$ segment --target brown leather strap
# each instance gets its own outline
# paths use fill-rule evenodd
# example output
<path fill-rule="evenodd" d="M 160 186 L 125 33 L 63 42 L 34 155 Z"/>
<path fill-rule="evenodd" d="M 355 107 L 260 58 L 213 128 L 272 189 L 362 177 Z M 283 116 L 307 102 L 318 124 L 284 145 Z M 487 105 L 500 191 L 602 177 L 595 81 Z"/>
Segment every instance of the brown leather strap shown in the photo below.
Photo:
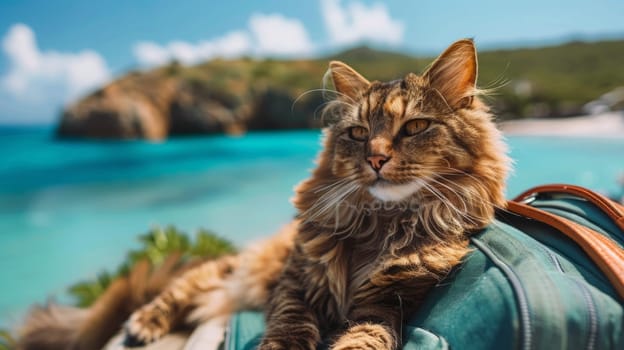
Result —
<path fill-rule="evenodd" d="M 612 284 L 622 299 L 624 299 L 624 251 L 617 244 L 601 234 L 584 226 L 569 220 L 539 209 L 534 208 L 528 205 L 512 201 L 508 201 L 507 206 L 507 210 L 520 215 L 539 221 L 555 228 L 576 242 L 603 272 Z"/>
<path fill-rule="evenodd" d="M 545 193 L 565 193 L 575 195 L 584 199 L 592 203 L 601 209 L 610 217 L 611 217 L 619 228 L 624 231 L 624 206 L 620 205 L 609 199 L 597 193 L 582 187 L 573 185 L 557 184 L 551 184 L 532 188 L 526 191 L 515 198 L 513 200 L 517 202 L 521 202 L 535 195 Z"/>

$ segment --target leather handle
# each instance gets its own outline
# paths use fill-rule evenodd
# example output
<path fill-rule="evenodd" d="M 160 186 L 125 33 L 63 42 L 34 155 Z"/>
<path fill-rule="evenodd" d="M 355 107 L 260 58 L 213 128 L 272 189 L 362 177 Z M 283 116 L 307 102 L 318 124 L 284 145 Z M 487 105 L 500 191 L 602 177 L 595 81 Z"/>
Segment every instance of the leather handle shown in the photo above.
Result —
<path fill-rule="evenodd" d="M 624 299 L 624 250 L 620 248 L 617 244 L 601 234 L 582 225 L 542 210 L 540 210 L 525 204 L 512 201 L 507 201 L 507 210 L 512 212 L 541 222 L 555 228 L 577 243 L 592 260 L 602 271 L 610 281 L 621 298 Z"/>
<path fill-rule="evenodd" d="M 579 186 L 562 184 L 551 184 L 534 187 L 524 192 L 512 200 L 518 202 L 522 202 L 536 195 L 547 193 L 562 193 L 571 194 L 582 198 L 590 202 L 605 212 L 615 223 L 624 232 L 624 206 L 620 205 L 606 197 L 590 190 Z"/>

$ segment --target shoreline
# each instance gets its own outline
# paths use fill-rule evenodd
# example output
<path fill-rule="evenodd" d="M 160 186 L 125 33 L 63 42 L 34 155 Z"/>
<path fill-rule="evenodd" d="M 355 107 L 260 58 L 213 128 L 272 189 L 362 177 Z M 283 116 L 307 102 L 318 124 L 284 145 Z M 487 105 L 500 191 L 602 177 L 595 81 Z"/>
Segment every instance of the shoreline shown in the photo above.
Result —
<path fill-rule="evenodd" d="M 624 112 L 620 111 L 608 112 L 595 115 L 591 115 L 562 118 L 528 119 L 522 120 L 513 120 L 499 123 L 499 127 L 506 136 L 544 136 L 567 137 L 615 138 L 624 138 Z"/>

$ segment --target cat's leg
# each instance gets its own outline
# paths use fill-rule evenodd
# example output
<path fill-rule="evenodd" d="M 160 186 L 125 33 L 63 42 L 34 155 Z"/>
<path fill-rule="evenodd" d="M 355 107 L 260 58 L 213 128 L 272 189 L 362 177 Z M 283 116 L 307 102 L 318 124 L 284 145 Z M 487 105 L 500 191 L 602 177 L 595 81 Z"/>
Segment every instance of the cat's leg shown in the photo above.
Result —
<path fill-rule="evenodd" d="M 152 342 L 162 337 L 183 320 L 198 295 L 214 291 L 222 286 L 225 279 L 237 266 L 239 262 L 239 256 L 226 256 L 218 259 L 204 263 L 188 271 L 178 278 L 158 296 L 153 300 L 136 311 L 132 314 L 126 324 L 126 337 L 124 343 L 127 347 L 141 346 Z"/>
<path fill-rule="evenodd" d="M 195 301 L 195 306 L 187 319 L 193 323 L 202 323 L 214 317 L 241 310 L 257 310 L 264 309 L 267 304 L 271 290 L 276 284 L 283 270 L 294 243 L 294 237 L 297 231 L 297 222 L 294 221 L 284 227 L 275 235 L 265 240 L 252 244 L 240 253 L 238 266 L 224 282 L 220 289 L 198 295 Z M 226 305 L 220 300 L 224 299 L 233 301 Z"/>
<path fill-rule="evenodd" d="M 266 332 L 258 349 L 263 350 L 315 350 L 321 339 L 318 320 L 315 314 L 304 301 L 302 286 L 299 280 L 301 271 L 291 261 L 287 266 L 271 296 L 266 316 L 267 322 Z"/>
<path fill-rule="evenodd" d="M 400 348 L 401 340 L 402 312 L 400 299 L 395 296 L 388 296 L 382 303 L 378 298 L 370 303 L 361 304 L 354 308 L 349 315 L 349 325 L 345 332 L 339 335 L 333 344 L 330 348 L 332 350 L 344 350 L 367 349 L 392 350 Z"/>
<path fill-rule="evenodd" d="M 228 256 L 205 263 L 188 271 L 174 282 L 155 299 L 132 314 L 126 326 L 127 337 L 125 343 L 130 347 L 152 342 L 167 333 L 180 321 L 188 321 L 199 324 L 216 317 L 228 316 L 232 312 L 243 309 L 260 309 L 266 305 L 270 289 L 275 285 L 293 246 L 293 240 L 297 230 L 297 220 L 283 227 L 277 234 L 265 240 L 255 243 L 235 256 Z"/>
<path fill-rule="evenodd" d="M 373 349 L 392 350 L 401 348 L 401 333 L 404 321 L 419 307 L 428 291 L 446 276 L 453 267 L 457 266 L 468 252 L 468 240 L 460 240 L 437 244 L 424 245 L 412 253 L 387 259 L 371 277 L 368 283 L 358 290 L 353 299 L 353 306 L 348 316 L 350 325 L 344 333 L 339 336 L 332 346 L 331 350 L 364 349 Z"/>

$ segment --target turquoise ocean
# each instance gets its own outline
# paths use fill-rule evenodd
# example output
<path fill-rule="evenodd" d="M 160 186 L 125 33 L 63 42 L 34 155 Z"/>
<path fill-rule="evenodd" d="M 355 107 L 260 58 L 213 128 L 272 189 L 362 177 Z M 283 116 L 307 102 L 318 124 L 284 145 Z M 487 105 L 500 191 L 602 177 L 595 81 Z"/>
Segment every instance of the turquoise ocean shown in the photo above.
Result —
<path fill-rule="evenodd" d="M 320 131 L 306 131 L 251 133 L 241 137 L 219 136 L 175 139 L 160 143 L 136 141 L 128 142 L 85 142 L 56 140 L 50 128 L 0 127 L 0 303 L 0 327 L 18 322 L 30 303 L 46 301 L 50 297 L 65 300 L 65 288 L 74 282 L 93 277 L 101 270 L 117 268 L 129 249 L 138 247 L 137 235 L 146 232 L 151 226 L 172 224 L 190 233 L 201 227 L 212 230 L 240 245 L 269 235 L 292 217 L 295 212 L 289 202 L 293 186 L 308 175 L 320 144 Z M 513 137 L 508 139 L 516 170 L 509 180 L 508 195 L 512 196 L 531 186 L 544 183 L 563 182 L 586 186 L 604 193 L 622 195 L 617 179 L 624 171 L 624 139 L 589 139 Z"/>

